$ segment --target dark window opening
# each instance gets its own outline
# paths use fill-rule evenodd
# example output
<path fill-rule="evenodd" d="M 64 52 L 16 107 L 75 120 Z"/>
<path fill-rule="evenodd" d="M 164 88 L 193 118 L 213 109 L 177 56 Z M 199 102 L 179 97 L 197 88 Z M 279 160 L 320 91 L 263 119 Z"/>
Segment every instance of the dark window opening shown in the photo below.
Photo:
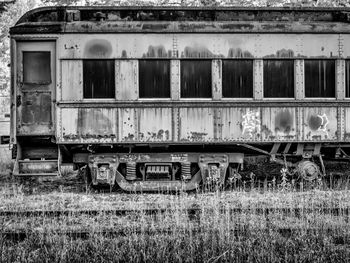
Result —
<path fill-rule="evenodd" d="M 264 70 L 263 74 L 264 78 L 264 97 L 269 98 L 294 98 L 294 60 L 264 60 Z"/>
<path fill-rule="evenodd" d="M 223 97 L 234 98 L 253 98 L 253 60 L 222 60 L 222 87 Z"/>
<path fill-rule="evenodd" d="M 304 60 L 305 68 L 305 97 L 335 97 L 335 60 Z"/>
<path fill-rule="evenodd" d="M 84 98 L 115 98 L 115 64 L 114 60 L 83 60 L 83 90 Z"/>
<path fill-rule="evenodd" d="M 50 51 L 23 51 L 23 82 L 30 84 L 51 84 L 51 74 Z"/>
<path fill-rule="evenodd" d="M 346 68 L 345 66 L 346 70 L 346 75 L 345 73 L 346 78 L 345 89 L 345 94 L 346 98 L 350 98 L 350 60 L 346 60 Z"/>
<path fill-rule="evenodd" d="M 170 98 L 170 60 L 139 60 L 139 98 Z"/>
<path fill-rule="evenodd" d="M 211 64 L 212 64 L 211 60 L 185 60 L 181 62 L 181 98 L 212 98 L 212 87 Z"/>

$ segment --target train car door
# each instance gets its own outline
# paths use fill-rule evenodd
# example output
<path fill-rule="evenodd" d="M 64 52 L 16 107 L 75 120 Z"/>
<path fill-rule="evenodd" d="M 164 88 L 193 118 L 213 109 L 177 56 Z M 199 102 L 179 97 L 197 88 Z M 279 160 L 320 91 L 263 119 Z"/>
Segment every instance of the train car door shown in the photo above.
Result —
<path fill-rule="evenodd" d="M 55 94 L 56 72 L 55 42 L 49 41 L 42 42 L 26 41 L 17 42 L 17 78 L 16 82 L 17 92 L 17 135 L 54 135 L 53 116 L 53 112 L 54 108 L 52 103 L 54 99 Z"/>

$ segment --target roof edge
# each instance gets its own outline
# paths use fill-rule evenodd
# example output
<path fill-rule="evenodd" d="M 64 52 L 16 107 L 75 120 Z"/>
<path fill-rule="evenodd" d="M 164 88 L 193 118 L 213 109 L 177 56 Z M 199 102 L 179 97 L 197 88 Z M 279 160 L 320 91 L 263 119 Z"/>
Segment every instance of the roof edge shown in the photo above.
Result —
<path fill-rule="evenodd" d="M 316 14 L 321 13 L 327 13 L 331 14 L 345 12 L 347 16 L 347 22 L 350 22 L 350 7 L 292 7 L 288 6 L 284 7 L 252 7 L 230 6 L 207 6 L 203 7 L 167 6 L 53 6 L 49 7 L 41 7 L 33 9 L 24 14 L 17 22 L 16 25 L 27 22 L 41 22 L 39 21 L 30 21 L 36 14 L 39 18 L 41 13 L 57 12 L 57 22 L 66 22 L 66 17 L 67 11 L 75 11 L 86 12 L 90 11 L 101 12 L 107 11 L 114 12 L 122 11 L 139 12 L 159 11 L 160 12 L 164 11 L 175 12 L 180 11 L 187 12 L 185 11 L 212 12 L 251 12 L 255 13 L 272 12 L 290 13 L 291 15 L 297 13 L 309 13 L 311 12 Z M 157 22 L 157 19 L 153 20 Z M 168 21 L 174 21 L 173 19 Z"/>

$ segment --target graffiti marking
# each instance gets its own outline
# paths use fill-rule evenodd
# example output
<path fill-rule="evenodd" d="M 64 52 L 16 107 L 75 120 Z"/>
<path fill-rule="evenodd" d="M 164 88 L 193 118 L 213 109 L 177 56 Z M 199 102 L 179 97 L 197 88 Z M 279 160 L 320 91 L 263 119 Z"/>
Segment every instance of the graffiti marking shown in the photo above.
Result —
<path fill-rule="evenodd" d="M 250 136 L 248 137 L 252 137 L 254 132 L 260 133 L 261 128 L 260 113 L 259 111 L 254 112 L 249 110 L 248 110 L 246 114 L 244 116 L 243 114 L 243 119 L 242 126 L 243 124 L 243 129 L 242 133 L 243 135 L 247 133 Z"/>
<path fill-rule="evenodd" d="M 322 115 L 317 115 L 319 119 L 320 118 L 321 119 L 321 123 L 319 129 L 318 127 L 318 131 L 321 131 L 326 133 L 328 137 L 327 125 L 329 124 L 329 120 L 326 114 L 325 113 Z"/>

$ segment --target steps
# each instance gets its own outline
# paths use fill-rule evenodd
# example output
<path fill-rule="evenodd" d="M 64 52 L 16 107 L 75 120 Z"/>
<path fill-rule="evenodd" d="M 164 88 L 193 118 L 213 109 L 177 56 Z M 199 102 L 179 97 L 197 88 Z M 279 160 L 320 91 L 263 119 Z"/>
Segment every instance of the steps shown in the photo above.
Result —
<path fill-rule="evenodd" d="M 24 160 L 18 160 L 16 163 L 14 171 L 14 175 L 18 177 L 27 177 L 56 176 L 59 174 L 59 164 L 58 159 L 50 160 L 32 160 L 26 159 Z"/>

